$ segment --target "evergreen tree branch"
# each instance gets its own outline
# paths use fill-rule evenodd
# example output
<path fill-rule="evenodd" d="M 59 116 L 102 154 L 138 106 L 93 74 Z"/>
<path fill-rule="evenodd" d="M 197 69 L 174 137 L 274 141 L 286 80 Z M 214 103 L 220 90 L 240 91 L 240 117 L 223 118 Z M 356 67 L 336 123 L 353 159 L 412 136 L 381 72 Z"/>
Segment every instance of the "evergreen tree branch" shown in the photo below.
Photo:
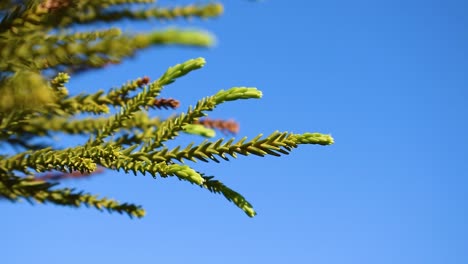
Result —
<path fill-rule="evenodd" d="M 55 36 L 50 40 L 42 35 L 31 36 L 27 39 L 17 40 L 8 40 L 0 41 L 0 52 L 3 58 L 0 62 L 0 70 L 6 70 L 19 69 L 27 67 L 34 70 L 52 69 L 58 71 L 65 71 L 69 72 L 94 68 L 100 68 L 110 64 L 120 63 L 123 59 L 134 55 L 137 51 L 151 46 L 164 45 L 177 45 L 203 47 L 210 46 L 213 42 L 213 37 L 208 33 L 200 31 L 190 30 L 167 29 L 165 30 L 136 34 L 122 34 L 114 30 L 102 37 L 92 41 L 67 41 L 57 40 Z M 18 63 L 18 61 L 27 61 L 28 63 L 23 65 Z"/>
<path fill-rule="evenodd" d="M 220 139 L 214 142 L 205 141 L 197 145 L 191 144 L 182 149 L 180 146 L 170 149 L 163 144 L 173 139 L 181 132 L 206 137 L 215 137 L 215 129 L 225 132 L 238 133 L 238 124 L 233 121 L 199 119 L 220 104 L 229 101 L 262 97 L 262 93 L 254 88 L 236 87 L 199 100 L 195 106 L 178 115 L 164 120 L 150 117 L 147 109 L 178 108 L 178 100 L 158 97 L 163 88 L 193 70 L 201 68 L 205 62 L 202 58 L 190 60 L 170 68 L 159 78 L 151 83 L 148 76 L 130 81 L 108 92 L 100 91 L 70 96 L 65 86 L 71 77 L 65 72 L 76 73 L 117 63 L 143 49 L 155 45 L 185 45 L 206 47 L 212 44 L 213 38 L 207 32 L 172 29 L 138 34 L 123 33 L 114 28 L 97 31 L 74 32 L 71 28 L 80 24 L 94 24 L 100 22 L 117 22 L 125 19 L 136 20 L 171 20 L 179 18 L 204 18 L 215 17 L 222 13 L 222 5 L 215 3 L 168 8 L 152 5 L 153 0 L 7 0 L 0 3 L 0 88 L 0 144 L 8 144 L 14 147 L 14 154 L 0 155 L 0 196 L 15 201 L 23 199 L 77 207 L 82 204 L 142 218 L 144 212 L 139 206 L 124 204 L 69 189 L 54 189 L 54 184 L 29 177 L 18 177 L 14 175 L 34 175 L 33 171 L 48 173 L 41 179 L 54 180 L 92 173 L 98 168 L 106 168 L 163 177 L 171 176 L 200 186 L 213 192 L 222 194 L 251 217 L 256 213 L 245 198 L 219 181 L 207 176 L 182 163 L 187 160 L 194 161 L 217 161 L 219 157 L 226 160 L 237 155 L 278 156 L 288 153 L 300 144 L 330 145 L 334 139 L 329 135 L 317 133 L 292 134 L 287 132 L 276 132 L 264 138 L 260 135 L 248 141 L 246 137 L 237 141 Z M 75 135 L 84 134 L 89 136 L 88 142 L 82 146 L 57 149 L 47 141 L 57 132 Z M 118 111 L 110 116 L 105 116 L 112 108 Z M 90 113 L 98 116 L 85 118 L 81 115 Z M 26 149 L 22 153 L 18 147 Z"/>
<path fill-rule="evenodd" d="M 69 172 L 78 171 L 82 173 L 90 173 L 96 170 L 98 164 L 103 164 L 106 168 L 105 164 L 112 164 L 115 160 L 121 156 L 120 147 L 109 144 L 98 146 L 80 146 L 72 148 L 68 148 L 61 150 L 54 150 L 50 147 L 35 151 L 29 150 L 0 160 L 0 173 L 4 173 L 18 171 L 27 174 L 31 174 L 30 169 L 40 172 L 53 170 L 65 172 Z"/>
<path fill-rule="evenodd" d="M 58 116 L 52 118 L 48 118 L 44 116 L 37 117 L 24 123 L 21 127 L 17 127 L 15 131 L 18 134 L 29 133 L 39 135 L 48 135 L 52 132 L 58 132 L 70 134 L 79 134 L 88 135 L 93 133 L 105 126 L 108 122 L 112 122 L 113 117 L 107 118 L 108 117 L 94 118 L 87 118 L 74 120 L 70 120 L 70 118 Z M 137 128 L 143 131 L 147 130 L 150 127 L 157 127 L 162 121 L 158 118 L 149 118 L 148 114 L 144 112 L 136 112 L 133 119 L 126 120 L 122 125 L 122 129 L 130 130 L 132 128 Z"/>
<path fill-rule="evenodd" d="M 122 123 L 132 118 L 135 113 L 139 111 L 141 107 L 151 105 L 154 98 L 158 96 L 163 87 L 173 82 L 178 78 L 183 76 L 194 70 L 198 69 L 204 66 L 205 62 L 203 58 L 196 58 L 177 65 L 168 69 L 160 78 L 148 86 L 141 92 L 127 102 L 125 106 L 121 109 L 120 113 L 116 114 L 113 119 L 108 122 L 98 133 L 95 139 L 89 142 L 94 145 L 102 143 L 104 138 L 118 131 L 122 127 Z"/>
<path fill-rule="evenodd" d="M 260 91 L 255 88 L 241 87 L 235 87 L 226 91 L 222 90 L 213 96 L 204 98 L 205 99 L 200 100 L 194 108 L 189 107 L 187 113 L 183 113 L 174 118 L 168 119 L 160 124 L 154 138 L 153 138 L 144 145 L 141 151 L 145 152 L 157 149 L 161 146 L 163 142 L 172 139 L 179 134 L 177 133 L 183 130 L 186 125 L 192 124 L 201 117 L 205 116 L 204 112 L 213 110 L 218 105 L 224 102 L 242 99 L 261 98 L 262 94 Z"/>
<path fill-rule="evenodd" d="M 130 81 L 124 84 L 119 88 L 114 89 L 110 90 L 107 96 L 110 101 L 114 102 L 115 105 L 121 105 L 121 106 L 125 105 L 126 99 L 128 99 L 129 93 L 136 90 L 136 89 L 141 88 L 145 85 L 147 85 L 150 81 L 148 77 L 144 77 L 136 80 Z"/>
<path fill-rule="evenodd" d="M 182 162 L 186 160 L 194 161 L 199 160 L 206 162 L 210 160 L 219 162 L 216 156 L 228 160 L 227 154 L 237 159 L 237 153 L 246 156 L 251 154 L 259 156 L 271 155 L 276 156 L 283 154 L 287 155 L 294 148 L 299 144 L 311 144 L 328 145 L 333 143 L 333 139 L 328 135 L 318 133 L 292 134 L 288 132 L 280 132 L 276 131 L 267 137 L 262 139 L 260 138 L 264 135 L 261 134 L 246 143 L 246 136 L 234 144 L 234 137 L 223 144 L 223 138 L 213 142 L 204 141 L 200 145 L 193 147 L 192 143 L 182 150 L 178 147 L 171 150 L 164 148 L 161 150 L 156 150 L 148 153 L 147 156 L 150 160 L 158 162 L 176 160 Z"/>
<path fill-rule="evenodd" d="M 58 27 L 69 27 L 75 24 L 87 24 L 99 22 L 116 22 L 124 19 L 139 20 L 157 19 L 162 20 L 172 20 L 179 17 L 188 18 L 194 17 L 205 18 L 216 17 L 222 14 L 223 8 L 221 4 L 217 3 L 211 3 L 204 5 L 189 5 L 180 7 L 168 8 L 156 7 L 134 10 L 127 8 L 128 4 L 147 3 L 154 2 L 145 0 L 123 1 L 83 1 L 61 0 L 45 0 L 41 1 L 29 0 L 25 4 L 13 5 L 8 5 L 10 10 L 3 9 L 5 13 L 0 24 L 0 35 L 7 37 L 18 37 L 30 32 L 47 32 L 52 29 Z"/>
<path fill-rule="evenodd" d="M 240 194 L 231 189 L 218 180 L 214 180 L 212 176 L 203 176 L 205 182 L 201 185 L 208 190 L 213 193 L 219 193 L 223 195 L 227 200 L 234 203 L 237 207 L 241 209 L 250 217 L 255 217 L 256 213 L 251 204 Z"/>
<path fill-rule="evenodd" d="M 196 17 L 201 18 L 209 18 L 216 17 L 222 14 L 223 10 L 222 4 L 214 3 L 203 5 L 189 5 L 180 7 L 166 8 L 159 7 L 136 10 L 126 9 L 126 8 L 114 11 L 111 11 L 103 9 L 98 9 L 94 12 L 89 12 L 86 14 L 74 17 L 72 16 L 76 23 L 82 24 L 98 22 L 115 22 L 123 19 L 138 20 L 146 20 L 150 19 L 165 20 L 173 20 L 177 18 L 183 18 L 187 19 Z"/>
<path fill-rule="evenodd" d="M 0 180 L 0 196 L 14 202 L 23 198 L 29 201 L 34 200 L 40 203 L 50 202 L 57 205 L 73 207 L 79 207 L 82 205 L 89 207 L 94 207 L 101 211 L 105 208 L 109 213 L 116 212 L 120 214 L 124 213 L 131 217 L 141 218 L 145 215 L 145 211 L 139 206 L 131 204 L 125 203 L 122 204 L 112 199 L 104 198 L 99 198 L 95 195 L 81 192 L 77 192 L 72 189 L 67 188 L 59 189 L 51 189 L 58 184 L 56 184 L 38 180 L 33 177 L 22 178 L 15 176 L 9 176 L 1 175 Z"/>
<path fill-rule="evenodd" d="M 146 20 L 150 19 L 167 20 L 172 20 L 178 18 L 209 18 L 216 17 L 222 14 L 223 10 L 223 6 L 218 3 L 210 3 L 203 5 L 190 5 L 170 8 L 156 7 L 147 7 L 143 9 L 135 10 L 127 8 L 121 3 L 112 3 L 111 7 L 109 2 L 105 3 L 99 3 L 102 1 L 84 1 L 77 5 L 66 8 L 62 8 L 59 12 L 50 12 L 44 24 L 51 27 L 55 26 L 68 27 L 77 24 L 86 24 L 100 22 L 116 22 L 124 19 L 137 20 Z"/>

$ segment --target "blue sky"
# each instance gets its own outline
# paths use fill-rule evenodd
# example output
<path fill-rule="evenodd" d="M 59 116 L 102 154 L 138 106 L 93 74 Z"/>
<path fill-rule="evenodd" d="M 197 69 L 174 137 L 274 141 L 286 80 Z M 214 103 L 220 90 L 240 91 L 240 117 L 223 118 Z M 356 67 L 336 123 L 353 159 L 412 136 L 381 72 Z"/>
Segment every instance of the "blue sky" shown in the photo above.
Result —
<path fill-rule="evenodd" d="M 359 263 L 468 263 L 467 146 L 466 105 L 468 77 L 467 2 L 452 0 L 400 1 L 340 0 L 318 1 L 264 1 L 259 3 L 225 0 L 225 15 L 218 19 L 186 24 L 190 27 L 203 27 L 217 35 L 217 45 L 209 49 L 155 48 L 143 52 L 124 64 L 73 78 L 69 88 L 76 92 L 117 86 L 126 81 L 144 75 L 157 78 L 167 67 L 194 57 L 205 57 L 208 65 L 165 88 L 163 95 L 181 100 L 183 110 L 203 97 L 233 86 L 256 86 L 264 92 L 263 99 L 226 103 L 209 115 L 214 118 L 235 118 L 241 125 L 240 137 L 279 131 L 332 133 L 336 143 L 331 146 L 302 146 L 285 157 L 243 157 L 219 164 L 194 164 L 195 168 L 215 176 L 247 197 L 257 210 L 258 216 L 252 219 L 221 197 L 175 179 L 160 179 L 109 172 L 84 181 L 69 181 L 64 184 L 144 206 L 149 214 L 141 220 L 132 220 L 125 216 L 103 213 L 84 208 L 78 210 L 53 206 L 1 203 L 3 215 L 0 222 L 4 228 L 0 242 L 3 263 L 184 263 L 314 263 L 318 264 Z M 128 23 L 124 25 L 127 30 L 143 30 L 162 26 L 154 21 L 148 25 Z M 184 144 L 197 138 L 183 137 L 180 142 Z M 160 1 L 171 4 L 189 1 Z"/>

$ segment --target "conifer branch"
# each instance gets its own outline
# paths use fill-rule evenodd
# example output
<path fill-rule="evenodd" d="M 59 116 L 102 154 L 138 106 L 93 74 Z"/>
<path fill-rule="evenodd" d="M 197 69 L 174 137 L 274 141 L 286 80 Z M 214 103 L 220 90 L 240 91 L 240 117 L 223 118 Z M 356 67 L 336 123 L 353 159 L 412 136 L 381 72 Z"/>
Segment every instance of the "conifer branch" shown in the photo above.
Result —
<path fill-rule="evenodd" d="M 153 98 L 157 97 L 164 86 L 174 82 L 178 78 L 183 76 L 194 70 L 204 67 L 205 61 L 202 57 L 197 59 L 193 59 L 177 65 L 168 69 L 160 78 L 148 86 L 139 94 L 131 99 L 126 103 L 125 107 L 121 109 L 120 113 L 116 114 L 113 119 L 109 120 L 106 126 L 104 126 L 93 141 L 94 145 L 102 143 L 104 138 L 118 131 L 122 127 L 122 123 L 132 118 L 133 115 L 140 110 L 140 107 L 151 105 Z"/>
<path fill-rule="evenodd" d="M 141 78 L 128 82 L 117 89 L 111 89 L 107 95 L 107 96 L 110 101 L 114 102 L 115 105 L 125 105 L 125 102 L 128 98 L 130 92 L 134 91 L 139 88 L 142 88 L 143 86 L 148 84 L 150 80 L 149 77 L 144 76 L 146 77 Z"/>
<path fill-rule="evenodd" d="M 15 42 L 16 46 L 12 47 L 13 41 L 7 41 L 8 45 L 5 45 L 0 53 L 4 54 L 3 59 L 0 63 L 0 69 L 8 69 L 14 67 L 14 61 L 20 59 L 25 60 L 29 60 L 33 63 L 30 67 L 34 69 L 54 69 L 58 71 L 67 71 L 71 72 L 82 69 L 99 68 L 112 63 L 118 63 L 123 59 L 134 55 L 136 51 L 152 46 L 163 45 L 178 45 L 204 47 L 210 46 L 213 42 L 213 37 L 209 34 L 205 32 L 189 30 L 169 29 L 165 30 L 136 34 L 118 34 L 115 32 L 93 41 L 57 41 L 54 37 L 50 41 L 42 36 L 38 36 L 32 41 L 25 41 Z M 49 49 L 53 46 L 53 52 Z"/>
<path fill-rule="evenodd" d="M 84 24 L 100 22 L 116 22 L 124 19 L 139 20 L 157 19 L 162 20 L 172 20 L 179 17 L 188 18 L 194 17 L 205 18 L 217 17 L 222 14 L 223 8 L 221 4 L 217 3 L 211 3 L 203 5 L 192 5 L 170 8 L 155 7 L 136 10 L 129 9 L 127 4 L 148 3 L 154 2 L 149 0 L 119 1 L 83 1 L 61 0 L 45 0 L 41 1 L 29 0 L 26 4 L 10 6 L 13 10 L 8 10 L 0 23 L 0 35 L 19 36 L 28 32 L 39 31 L 46 32 L 55 27 L 69 27 L 75 24 Z"/>
<path fill-rule="evenodd" d="M 107 92 L 100 91 L 70 96 L 65 86 L 71 77 L 65 72 L 76 73 L 117 63 L 150 46 L 161 45 L 184 45 L 206 47 L 213 43 L 213 37 L 206 32 L 171 29 L 138 34 L 122 33 L 119 29 L 113 28 L 96 31 L 77 32 L 71 28 L 79 24 L 90 24 L 98 22 L 116 22 L 124 19 L 137 20 L 149 19 L 170 20 L 181 18 L 207 18 L 219 16 L 223 10 L 222 5 L 215 3 L 168 8 L 152 5 L 153 0 L 32 0 L 18 1 L 9 0 L 0 2 L 0 54 L 2 58 L 0 62 L 0 144 L 8 144 L 15 147 L 15 153 L 0 155 L 0 196 L 13 201 L 24 199 L 75 207 L 84 205 L 139 217 L 145 215 L 141 207 L 66 189 L 54 189 L 55 184 L 46 181 L 86 175 L 95 172 L 97 168 L 103 168 L 165 178 L 171 176 L 200 186 L 212 192 L 222 194 L 252 218 L 255 214 L 251 204 L 242 196 L 219 181 L 205 175 L 182 163 L 187 160 L 191 161 L 218 162 L 218 157 L 227 160 L 229 156 L 236 158 L 238 154 L 263 156 L 287 154 L 300 144 L 330 145 L 334 139 L 329 135 L 317 133 L 294 134 L 286 132 L 275 132 L 262 139 L 262 134 L 248 141 L 246 137 L 237 141 L 220 139 L 213 142 L 206 140 L 197 145 L 191 143 L 183 149 L 179 146 L 170 149 L 163 144 L 177 136 L 181 132 L 206 137 L 215 137 L 214 129 L 235 134 L 240 129 L 235 121 L 200 119 L 223 102 L 262 97 L 262 93 L 255 88 L 235 87 L 201 99 L 194 107 L 190 106 L 187 111 L 165 119 L 151 117 L 147 109 L 177 108 L 180 104 L 176 99 L 158 97 L 164 87 L 192 71 L 203 67 L 205 61 L 201 58 L 190 60 L 170 68 L 159 78 L 152 82 L 146 77 L 135 79 Z M 83 134 L 90 137 L 86 144 L 63 149 L 47 143 L 56 133 Z M 34 172 L 46 172 L 44 176 L 36 176 Z M 114 109 L 118 111 L 109 116 L 104 115 Z M 133 8 L 138 4 L 142 4 L 140 9 Z M 19 178 L 16 174 L 29 176 Z M 26 149 L 23 153 L 17 147 Z"/>
<path fill-rule="evenodd" d="M 162 177 L 175 176 L 181 180 L 189 181 L 194 184 L 200 185 L 203 184 L 204 180 L 200 174 L 190 167 L 186 165 L 176 164 L 172 164 L 165 162 L 153 162 L 148 159 L 145 154 L 137 153 L 129 154 L 135 148 L 128 148 L 125 153 L 112 163 L 111 167 L 118 171 L 123 169 L 126 173 L 131 172 L 135 175 L 139 172 L 144 175 L 147 173 L 151 174 L 154 179 L 158 175 Z M 106 167 L 110 165 L 107 163 Z"/>
<path fill-rule="evenodd" d="M 91 31 L 79 32 L 75 32 L 67 30 L 63 30 L 59 31 L 56 35 L 48 35 L 45 41 L 49 44 L 54 44 L 66 42 L 81 42 L 79 41 L 86 42 L 95 41 L 101 39 L 117 37 L 122 35 L 122 31 L 118 28 L 113 27 L 108 29 L 102 30 Z"/>
<path fill-rule="evenodd" d="M 217 93 L 213 96 L 204 98 L 205 99 L 200 100 L 194 108 L 189 107 L 187 113 L 183 113 L 174 118 L 168 119 L 160 124 L 156 133 L 155 137 L 142 148 L 142 151 L 150 151 L 159 148 L 163 142 L 172 139 L 179 134 L 177 133 L 183 130 L 186 125 L 192 124 L 201 117 L 205 116 L 204 112 L 213 110 L 217 105 L 227 101 L 230 101 L 242 99 L 261 98 L 262 94 L 260 91 L 255 88 L 241 87 L 235 87 L 226 91 L 222 90 Z"/>
<path fill-rule="evenodd" d="M 58 12 L 50 12 L 44 24 L 48 26 L 56 26 L 67 27 L 76 24 L 84 24 L 100 22 L 116 22 L 124 19 L 137 20 L 146 20 L 150 19 L 167 20 L 172 20 L 178 18 L 209 18 L 216 17 L 222 14 L 223 10 L 223 6 L 218 3 L 211 3 L 203 5 L 191 5 L 169 8 L 157 7 L 148 7 L 137 10 L 126 8 L 123 1 L 117 1 L 112 3 L 109 1 L 82 1 L 82 2 L 68 8 L 63 8 Z M 152 1 L 132 1 L 132 4 L 139 2 L 141 3 L 154 2 Z"/>
<path fill-rule="evenodd" d="M 158 171 L 163 177 L 167 175 L 172 175 L 176 176 L 180 179 L 185 180 L 198 185 L 202 185 L 205 181 L 205 179 L 197 172 L 193 169 L 186 165 L 173 164 L 167 165 L 165 164 L 167 163 L 161 162 L 163 163 L 158 163 Z"/>
<path fill-rule="evenodd" d="M 183 18 L 187 19 L 196 17 L 201 18 L 209 18 L 216 17 L 222 14 L 223 10 L 222 4 L 214 3 L 203 5 L 192 5 L 170 8 L 165 8 L 159 7 L 136 10 L 126 9 L 126 8 L 115 11 L 111 11 L 100 9 L 96 9 L 95 13 L 88 13 L 87 15 L 83 15 L 72 17 L 77 23 L 84 24 L 91 22 L 101 21 L 102 22 L 115 22 L 123 19 L 140 20 L 154 19 L 163 20 L 173 20 L 177 18 Z"/>
<path fill-rule="evenodd" d="M 205 180 L 202 186 L 203 187 L 214 193 L 219 193 L 223 195 L 227 200 L 234 203 L 237 207 L 241 209 L 250 217 L 255 217 L 256 213 L 251 204 L 240 194 L 231 189 L 218 180 L 213 180 L 214 176 L 203 176 L 204 180 Z"/>
<path fill-rule="evenodd" d="M 14 171 L 18 171 L 27 174 L 31 174 L 29 169 L 33 169 L 38 172 L 53 170 L 68 172 L 78 171 L 82 173 L 89 173 L 95 171 L 98 163 L 103 165 L 112 164 L 115 160 L 121 156 L 120 147 L 108 144 L 107 145 L 93 146 L 94 147 L 84 146 L 80 146 L 72 148 L 68 148 L 61 150 L 54 150 L 50 147 L 35 151 L 26 151 L 10 157 L 1 159 L 0 162 L 0 171 L 5 173 Z"/>
<path fill-rule="evenodd" d="M 88 135 L 100 129 L 113 119 L 112 117 L 108 118 L 104 117 L 100 118 L 88 118 L 73 120 L 71 120 L 67 117 L 60 117 L 60 116 L 49 118 L 42 116 L 23 122 L 22 127 L 17 127 L 15 130 L 18 134 L 23 133 L 27 133 L 41 135 L 47 135 L 51 132 L 58 132 L 70 134 L 81 134 Z M 144 131 L 151 127 L 157 127 L 162 121 L 158 118 L 149 118 L 148 114 L 144 112 L 136 112 L 133 118 L 128 120 L 122 124 L 122 129 L 129 129 L 136 128 Z"/>
<path fill-rule="evenodd" d="M 72 189 L 67 188 L 59 189 L 51 189 L 58 184 L 56 184 L 38 180 L 33 177 L 22 178 L 15 176 L 10 176 L 0 175 L 0 196 L 14 202 L 24 198 L 29 201 L 33 200 L 40 203 L 50 202 L 57 205 L 73 207 L 79 207 L 82 205 L 89 207 L 94 207 L 101 211 L 105 208 L 109 213 L 116 212 L 120 214 L 124 213 L 131 217 L 141 218 L 145 215 L 145 211 L 139 206 L 131 204 L 125 203 L 122 204 L 112 199 L 104 198 L 98 198 L 97 196 L 81 192 L 77 192 Z"/>
<path fill-rule="evenodd" d="M 50 85 L 53 90 L 55 91 L 56 96 L 58 99 L 62 99 L 68 96 L 68 91 L 66 87 L 65 88 L 65 84 L 69 82 L 70 78 L 70 76 L 68 74 L 64 73 L 60 72 L 62 73 L 58 73 L 50 82 Z"/>
<path fill-rule="evenodd" d="M 69 94 L 65 87 L 56 88 L 58 95 L 63 99 L 55 104 L 49 104 L 47 110 L 48 112 L 55 111 L 62 116 L 69 116 L 80 113 L 87 112 L 97 114 L 109 112 L 109 106 L 124 106 L 129 99 L 128 96 L 129 92 L 133 91 L 149 83 L 149 77 L 143 77 L 126 83 L 119 88 L 110 90 L 106 95 L 102 89 L 93 94 L 82 94 L 70 97 L 65 97 Z M 54 82 L 59 82 L 58 78 L 67 78 L 68 74 L 61 73 L 51 80 L 51 86 L 54 87 L 58 85 Z"/>
<path fill-rule="evenodd" d="M 333 139 L 328 135 L 316 133 L 296 134 L 292 134 L 288 132 L 280 132 L 276 131 L 267 137 L 262 139 L 260 138 L 264 135 L 261 134 L 246 143 L 246 136 L 234 144 L 234 137 L 223 144 L 223 139 L 220 139 L 215 142 L 204 141 L 198 146 L 189 145 L 181 151 L 179 146 L 171 150 L 165 148 L 148 153 L 148 159 L 158 162 L 176 160 L 181 162 L 184 160 L 194 161 L 199 160 L 206 162 L 210 160 L 219 162 L 216 156 L 228 160 L 226 154 L 237 159 L 237 153 L 246 156 L 251 154 L 259 156 L 271 155 L 276 156 L 283 154 L 287 155 L 294 148 L 299 144 L 313 144 L 328 145 L 333 143 Z"/>

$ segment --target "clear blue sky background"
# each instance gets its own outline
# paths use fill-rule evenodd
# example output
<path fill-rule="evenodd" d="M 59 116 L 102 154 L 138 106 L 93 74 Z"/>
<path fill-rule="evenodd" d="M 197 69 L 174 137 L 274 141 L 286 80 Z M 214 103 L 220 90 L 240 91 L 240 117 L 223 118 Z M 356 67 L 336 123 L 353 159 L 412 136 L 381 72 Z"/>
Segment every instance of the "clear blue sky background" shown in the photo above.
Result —
<path fill-rule="evenodd" d="M 209 115 L 214 118 L 234 118 L 241 123 L 241 136 L 280 131 L 332 133 L 337 142 L 332 147 L 302 146 L 286 157 L 244 157 L 219 164 L 194 164 L 195 168 L 217 177 L 246 196 L 259 212 L 252 220 L 222 197 L 175 179 L 164 180 L 109 172 L 89 180 L 65 182 L 70 186 L 143 205 L 147 210 L 147 217 L 137 220 L 84 208 L 78 210 L 53 206 L 2 203 L 0 251 L 2 263 L 296 263 L 332 264 L 353 263 L 363 264 L 390 263 L 468 263 L 468 183 L 467 140 L 468 30 L 468 1 L 443 0 L 267 1 L 258 3 L 225 0 L 225 15 L 218 19 L 187 24 L 206 28 L 218 36 L 218 44 L 211 49 L 156 48 L 143 52 L 127 63 L 77 77 L 69 84 L 73 91 L 107 89 L 144 74 L 157 78 L 167 67 L 193 57 L 205 57 L 208 63 L 205 68 L 187 76 L 166 88 L 164 96 L 181 99 L 183 110 L 202 97 L 233 86 L 256 86 L 265 93 L 262 100 L 232 102 L 220 107 Z M 162 26 L 154 21 L 150 25 L 125 23 L 128 30 L 142 30 Z M 181 145 L 197 138 L 184 137 Z M 167 5 L 181 1 L 160 1 Z"/>

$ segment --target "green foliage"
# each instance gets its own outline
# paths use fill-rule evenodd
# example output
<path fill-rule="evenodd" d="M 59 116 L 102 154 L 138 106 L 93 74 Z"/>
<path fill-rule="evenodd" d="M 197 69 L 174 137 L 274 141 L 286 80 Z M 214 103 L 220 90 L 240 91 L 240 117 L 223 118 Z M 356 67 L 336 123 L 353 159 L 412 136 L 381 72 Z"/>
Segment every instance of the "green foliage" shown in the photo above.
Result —
<path fill-rule="evenodd" d="M 75 25 L 118 21 L 124 19 L 151 19 L 168 20 L 193 17 L 208 18 L 220 15 L 223 9 L 221 4 L 215 3 L 168 8 L 151 5 L 152 0 L 105 0 L 99 1 L 49 0 L 3 1 L 0 5 L 0 14 L 4 17 L 0 23 L 0 53 L 2 57 L 0 64 L 0 143 L 2 147 L 0 159 L 0 197 L 14 202 L 24 199 L 28 201 L 45 202 L 72 207 L 91 206 L 111 212 L 124 213 L 132 217 L 143 217 L 145 213 L 141 207 L 65 188 L 55 188 L 59 184 L 40 174 L 58 172 L 64 175 L 90 175 L 101 168 L 165 178 L 170 176 L 195 184 L 212 192 L 221 194 L 251 217 L 255 215 L 252 205 L 242 196 L 211 176 L 207 176 L 183 162 L 219 162 L 219 158 L 227 160 L 238 155 L 276 156 L 285 155 L 301 144 L 330 145 L 334 139 L 329 135 L 314 133 L 295 134 L 287 132 L 275 132 L 266 137 L 261 134 L 248 141 L 246 137 L 237 141 L 233 138 L 228 139 L 206 140 L 197 145 L 193 143 L 185 147 L 180 146 L 170 149 L 164 144 L 171 140 L 175 140 L 180 133 L 187 133 L 213 139 L 216 127 L 200 120 L 219 105 L 231 101 L 262 98 L 262 92 L 252 87 L 235 87 L 215 93 L 198 101 L 196 105 L 177 115 L 164 119 L 150 116 L 148 110 L 154 108 L 178 107 L 177 100 L 160 98 L 160 92 L 168 85 L 195 70 L 202 68 L 205 63 L 203 58 L 192 59 L 171 67 L 152 83 L 147 77 L 135 79 L 108 91 L 71 95 L 66 87 L 71 75 L 117 63 L 146 47 L 157 45 L 170 45 L 209 46 L 212 42 L 212 37 L 204 31 L 188 31 L 175 28 L 145 33 L 124 33 L 114 28 L 98 31 L 77 31 Z M 86 135 L 90 138 L 84 144 L 63 149 L 45 144 L 58 132 L 73 135 Z M 6 145 L 14 146 L 15 152 L 7 150 Z"/>

